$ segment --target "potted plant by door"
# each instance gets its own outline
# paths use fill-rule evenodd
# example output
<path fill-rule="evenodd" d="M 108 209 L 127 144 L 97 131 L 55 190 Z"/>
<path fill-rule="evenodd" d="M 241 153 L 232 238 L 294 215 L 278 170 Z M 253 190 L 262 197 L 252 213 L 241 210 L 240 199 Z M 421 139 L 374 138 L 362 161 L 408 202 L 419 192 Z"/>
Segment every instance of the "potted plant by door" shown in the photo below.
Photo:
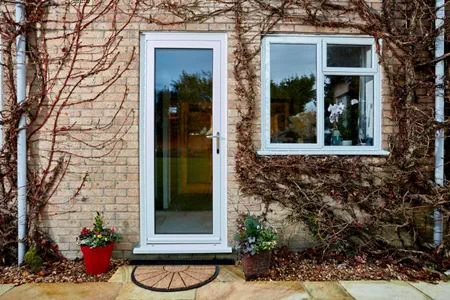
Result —
<path fill-rule="evenodd" d="M 115 243 L 119 241 L 121 237 L 119 233 L 113 228 L 104 228 L 103 216 L 98 211 L 95 218 L 94 227 L 92 230 L 86 227 L 82 229 L 78 239 L 83 256 L 85 268 L 87 273 L 93 275 L 100 274 L 108 271 L 113 248 Z"/>
<path fill-rule="evenodd" d="M 277 244 L 277 235 L 274 229 L 264 225 L 260 218 L 250 214 L 240 218 L 238 221 L 237 249 L 240 255 L 245 277 L 248 280 L 263 276 L 268 273 L 269 267 L 270 267 L 271 253 Z"/>

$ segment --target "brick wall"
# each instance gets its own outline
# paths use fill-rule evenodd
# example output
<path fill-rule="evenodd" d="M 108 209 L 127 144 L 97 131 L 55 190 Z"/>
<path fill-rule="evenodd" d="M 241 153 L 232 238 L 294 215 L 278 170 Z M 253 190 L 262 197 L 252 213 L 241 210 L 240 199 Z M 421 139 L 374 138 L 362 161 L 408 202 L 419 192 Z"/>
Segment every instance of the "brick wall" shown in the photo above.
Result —
<path fill-rule="evenodd" d="M 128 131 L 123 137 L 123 143 L 121 153 L 113 153 L 110 160 L 96 161 L 73 157 L 74 166 L 61 185 L 59 191 L 53 198 L 44 219 L 44 224 L 67 257 L 72 258 L 80 255 L 75 239 L 82 226 L 90 226 L 96 211 L 104 211 L 106 224 L 117 226 L 123 234 L 123 240 L 116 248 L 116 256 L 127 256 L 131 251 L 133 246 L 139 242 L 139 161 L 138 142 L 139 122 L 138 118 L 139 104 L 139 55 L 137 55 L 126 75 L 122 78 L 103 96 L 101 100 L 69 112 L 65 120 L 69 124 L 74 121 L 80 124 L 93 124 L 99 119 L 106 119 L 115 113 L 127 84 L 129 88 L 129 94 L 118 120 L 118 124 L 122 121 L 127 124 Z M 201 24 L 185 24 L 166 26 L 145 23 L 140 20 L 133 21 L 122 34 L 124 39 L 120 47 L 120 60 L 124 61 L 133 48 L 139 49 L 139 33 L 149 31 L 185 31 L 198 32 L 219 31 L 228 33 L 228 163 L 228 240 L 232 243 L 237 213 L 249 210 L 255 213 L 261 212 L 261 204 L 258 199 L 241 197 L 235 177 L 234 158 L 236 147 L 235 125 L 238 119 L 236 94 L 233 89 L 235 82 L 233 76 L 233 52 L 236 41 L 233 31 L 234 23 L 231 16 L 218 16 Z M 314 241 L 301 224 L 285 224 L 285 214 L 281 207 L 273 207 L 274 212 L 269 218 L 277 227 L 285 229 L 284 237 L 287 243 L 298 248 L 311 245 Z M 335 33 L 344 34 L 357 32 L 318 28 L 301 24 L 283 23 L 272 29 L 276 33 Z M 383 78 L 383 145 L 387 144 L 387 136 L 395 130 L 389 118 L 391 114 L 386 82 Z M 104 38 L 108 34 L 109 23 L 105 20 L 94 24 L 92 31 L 86 37 L 86 41 Z M 81 192 L 82 201 L 66 203 L 72 192 L 78 185 L 85 172 L 89 172 L 91 178 Z M 91 154 L 92 150 L 79 143 L 71 143 L 67 145 L 81 154 Z M 87 141 L 100 141 L 105 139 L 105 133 L 84 136 Z M 260 141 L 260 121 L 258 117 L 255 121 L 256 132 L 255 141 Z M 376 8 L 380 6 L 381 0 L 366 1 Z M 111 127 L 111 134 L 117 130 L 119 125 Z M 255 58 L 256 66 L 259 73 L 259 58 Z M 260 40 L 255 40 L 253 46 L 258 46 Z M 127 114 L 132 114 L 134 118 L 126 119 Z M 256 109 L 259 117 L 260 107 Z M 113 154 L 117 154 L 115 160 Z"/>

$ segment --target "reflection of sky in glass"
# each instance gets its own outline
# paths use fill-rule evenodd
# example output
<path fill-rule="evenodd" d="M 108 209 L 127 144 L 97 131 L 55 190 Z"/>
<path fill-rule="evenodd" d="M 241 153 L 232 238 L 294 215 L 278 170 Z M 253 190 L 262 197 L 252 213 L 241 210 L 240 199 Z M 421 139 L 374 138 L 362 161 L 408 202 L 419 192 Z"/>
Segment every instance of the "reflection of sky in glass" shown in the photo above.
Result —
<path fill-rule="evenodd" d="M 195 73 L 212 72 L 213 50 L 211 49 L 169 49 L 166 48 L 162 49 L 155 49 L 155 88 L 157 92 L 165 87 L 171 89 L 171 83 L 179 79 L 180 75 L 183 71 L 190 74 Z"/>
<path fill-rule="evenodd" d="M 271 80 L 277 83 L 281 82 L 284 78 L 307 76 L 312 74 L 316 75 L 316 45 L 298 44 L 270 44 L 270 76 Z"/>

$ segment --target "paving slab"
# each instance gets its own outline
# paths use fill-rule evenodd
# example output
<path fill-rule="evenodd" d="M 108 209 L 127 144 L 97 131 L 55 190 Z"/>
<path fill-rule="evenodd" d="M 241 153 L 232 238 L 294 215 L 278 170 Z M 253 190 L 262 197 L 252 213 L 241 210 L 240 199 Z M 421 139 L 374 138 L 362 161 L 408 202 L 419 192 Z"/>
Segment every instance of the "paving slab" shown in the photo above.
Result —
<path fill-rule="evenodd" d="M 134 267 L 135 266 L 128 265 L 124 265 L 126 266 L 120 266 L 110 279 L 109 278 L 108 282 L 127 283 L 131 283 L 131 274 Z"/>
<path fill-rule="evenodd" d="M 14 284 L 0 284 L 0 295 L 4 294 L 15 286 Z"/>
<path fill-rule="evenodd" d="M 56 299 L 86 300 L 103 299 L 101 300 L 115 299 L 122 285 L 118 283 L 84 283 L 80 284 L 72 283 L 40 283 L 38 284 L 34 283 L 32 284 L 26 284 L 13 288 L 6 293 L 0 296 L 0 300 L 24 300 L 37 299 L 41 300 Z"/>
<path fill-rule="evenodd" d="M 418 282 L 410 282 L 410 284 L 421 291 L 425 294 L 436 300 L 446 300 L 450 299 L 450 282 L 440 282 L 433 284 L 434 283 Z"/>
<path fill-rule="evenodd" d="M 313 299 L 330 300 L 353 300 L 354 298 L 348 294 L 346 290 L 336 281 L 318 281 L 314 282 L 310 281 L 301 282 L 307 291 L 312 297 Z"/>
<path fill-rule="evenodd" d="M 220 300 L 224 299 L 237 300 L 235 299 L 244 300 L 256 299 L 261 300 L 271 300 L 275 299 L 280 300 L 294 300 L 311 299 L 306 291 L 300 283 L 301 282 L 288 281 L 284 282 L 213 282 L 197 289 L 196 300 Z"/>
<path fill-rule="evenodd" d="M 430 298 L 406 282 L 398 281 L 338 281 L 348 293 L 353 297 L 358 300 L 402 300 L 406 299 L 411 300 L 429 300 Z"/>
<path fill-rule="evenodd" d="M 184 291 L 178 292 L 156 292 L 141 288 L 132 283 L 125 283 L 119 293 L 118 297 L 115 299 L 119 300 L 134 299 L 132 300 L 142 299 L 163 300 L 161 299 L 168 300 L 191 300 L 195 299 L 195 293 L 196 293 L 195 289 L 191 290 Z"/>
<path fill-rule="evenodd" d="M 245 281 L 245 277 L 241 267 L 236 266 L 232 265 L 221 265 L 219 274 L 215 280 L 216 283 L 216 281 L 223 282 L 234 282 L 238 281 L 243 282 Z"/>

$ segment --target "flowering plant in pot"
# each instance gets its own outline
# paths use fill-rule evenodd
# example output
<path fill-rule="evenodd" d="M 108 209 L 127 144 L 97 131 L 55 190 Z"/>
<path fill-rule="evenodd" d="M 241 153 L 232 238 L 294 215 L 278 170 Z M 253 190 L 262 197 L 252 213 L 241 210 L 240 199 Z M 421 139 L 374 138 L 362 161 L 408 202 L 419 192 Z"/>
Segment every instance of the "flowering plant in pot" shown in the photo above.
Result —
<path fill-rule="evenodd" d="M 243 268 L 246 279 L 253 279 L 263 275 L 267 274 L 270 266 L 271 253 L 277 244 L 277 235 L 275 230 L 263 224 L 263 222 L 256 216 L 249 214 L 241 217 L 238 221 L 238 234 L 236 238 L 237 243 L 236 247 L 240 255 Z"/>
<path fill-rule="evenodd" d="M 103 217 L 98 211 L 95 218 L 94 227 L 92 230 L 86 227 L 82 229 L 78 238 L 78 242 L 82 251 L 86 270 L 87 273 L 93 275 L 103 273 L 108 270 L 114 244 L 121 239 L 121 235 L 113 228 L 105 228 Z"/>

